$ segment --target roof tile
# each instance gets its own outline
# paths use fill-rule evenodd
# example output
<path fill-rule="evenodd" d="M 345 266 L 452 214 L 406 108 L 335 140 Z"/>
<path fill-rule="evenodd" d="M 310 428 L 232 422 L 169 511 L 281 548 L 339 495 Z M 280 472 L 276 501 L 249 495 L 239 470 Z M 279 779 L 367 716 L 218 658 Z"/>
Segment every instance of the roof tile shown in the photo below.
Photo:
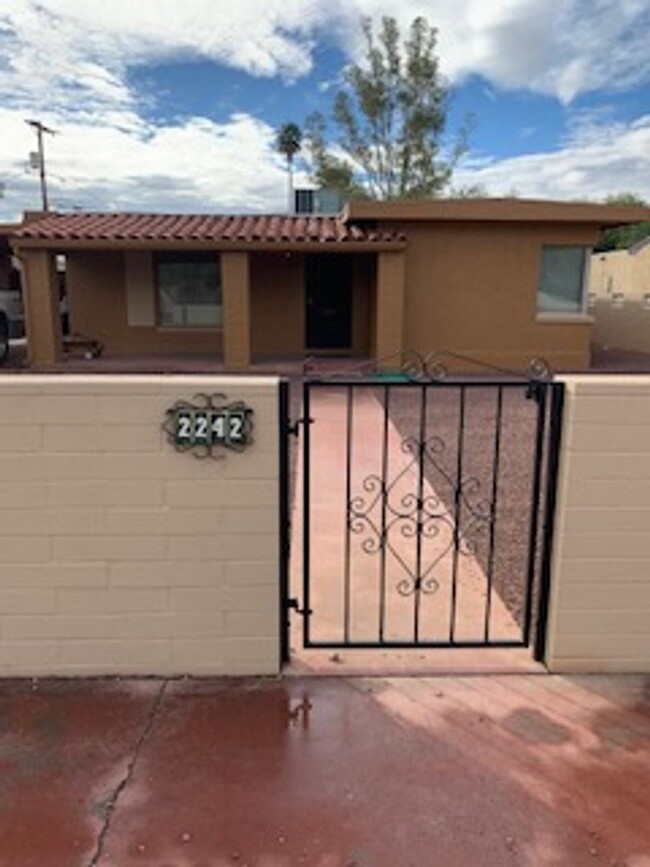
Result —
<path fill-rule="evenodd" d="M 15 238 L 42 240 L 129 241 L 184 241 L 248 243 L 308 243 L 387 242 L 404 240 L 400 233 L 365 228 L 343 221 L 340 217 L 313 215 L 304 216 L 258 215 L 183 215 L 120 213 L 50 213 L 26 223 L 15 232 Z"/>

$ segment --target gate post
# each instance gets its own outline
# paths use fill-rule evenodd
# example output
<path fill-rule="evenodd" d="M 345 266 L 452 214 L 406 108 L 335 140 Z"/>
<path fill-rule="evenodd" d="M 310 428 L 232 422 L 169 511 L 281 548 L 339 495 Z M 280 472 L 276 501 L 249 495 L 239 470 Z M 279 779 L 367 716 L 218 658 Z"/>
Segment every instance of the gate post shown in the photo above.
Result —
<path fill-rule="evenodd" d="M 564 398 L 564 384 L 556 382 L 549 384 L 551 392 L 546 496 L 545 500 L 542 541 L 542 551 L 538 615 L 535 638 L 534 657 L 536 661 L 544 662 L 546 651 L 551 574 L 555 517 L 562 433 L 562 425 Z"/>

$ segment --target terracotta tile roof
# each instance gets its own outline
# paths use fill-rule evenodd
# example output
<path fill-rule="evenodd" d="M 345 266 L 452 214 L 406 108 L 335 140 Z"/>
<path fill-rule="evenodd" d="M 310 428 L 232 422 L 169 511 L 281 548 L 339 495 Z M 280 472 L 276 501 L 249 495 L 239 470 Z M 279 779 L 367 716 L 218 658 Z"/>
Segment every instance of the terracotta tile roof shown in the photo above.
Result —
<path fill-rule="evenodd" d="M 123 213 L 77 213 L 65 214 L 51 213 L 25 223 L 13 236 L 18 239 L 108 241 L 180 241 L 250 243 L 306 243 L 383 242 L 400 241 L 404 238 L 398 233 L 365 228 L 344 222 L 338 217 L 307 215 L 303 216 L 261 215 L 176 215 Z"/>

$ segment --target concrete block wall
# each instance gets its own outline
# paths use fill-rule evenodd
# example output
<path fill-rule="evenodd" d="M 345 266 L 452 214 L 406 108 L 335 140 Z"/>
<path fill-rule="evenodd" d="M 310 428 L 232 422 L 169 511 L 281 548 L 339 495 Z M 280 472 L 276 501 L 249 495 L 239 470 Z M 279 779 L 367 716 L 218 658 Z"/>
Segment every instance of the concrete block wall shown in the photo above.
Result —
<path fill-rule="evenodd" d="M 556 519 L 547 663 L 552 672 L 650 672 L 650 376 L 577 376 L 561 378 L 566 384 L 563 436 Z"/>
<path fill-rule="evenodd" d="M 270 674 L 279 670 L 278 437 L 278 382 L 277 378 L 178 376 L 8 376 L 0 380 L 0 675 L 203 674 Z M 243 453 L 228 452 L 222 460 L 199 460 L 176 452 L 161 430 L 165 412 L 177 399 L 191 399 L 197 392 L 224 393 L 230 399 L 244 399 L 254 410 L 254 443 Z"/>

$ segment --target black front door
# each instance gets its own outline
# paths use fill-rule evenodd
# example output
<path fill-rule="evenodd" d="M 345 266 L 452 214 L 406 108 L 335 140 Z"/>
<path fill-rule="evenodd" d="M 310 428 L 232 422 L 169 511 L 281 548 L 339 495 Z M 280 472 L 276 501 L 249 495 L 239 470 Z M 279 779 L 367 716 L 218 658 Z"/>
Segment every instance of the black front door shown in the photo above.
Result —
<path fill-rule="evenodd" d="M 305 282 L 306 298 L 306 349 L 324 350 L 351 349 L 352 313 L 352 260 L 348 255 L 308 255 L 306 262 Z"/>

